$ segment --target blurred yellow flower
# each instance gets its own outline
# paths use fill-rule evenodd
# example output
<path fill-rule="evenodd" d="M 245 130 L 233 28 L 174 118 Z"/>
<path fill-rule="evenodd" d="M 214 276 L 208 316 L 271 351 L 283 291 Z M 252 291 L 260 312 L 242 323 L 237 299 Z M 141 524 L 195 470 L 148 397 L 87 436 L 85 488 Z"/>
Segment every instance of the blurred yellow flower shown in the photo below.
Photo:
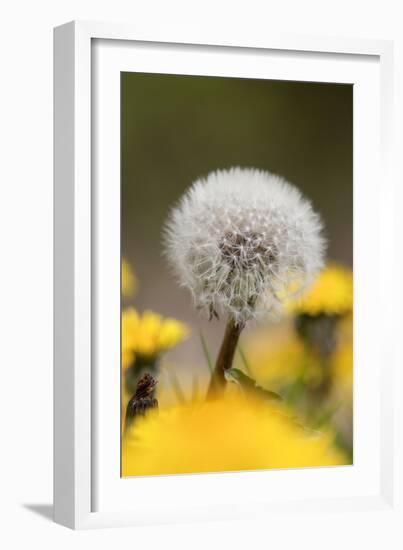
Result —
<path fill-rule="evenodd" d="M 123 337 L 122 339 L 122 355 L 121 353 L 122 370 L 124 371 L 133 363 L 135 359 L 135 355 L 133 351 L 124 346 L 123 341 Z"/>
<path fill-rule="evenodd" d="M 348 396 L 352 401 L 353 373 L 353 328 L 352 317 L 350 314 L 339 323 L 338 332 L 338 345 L 331 357 L 330 364 L 332 371 L 332 375 L 335 382 L 334 387 L 335 393 L 341 394 L 345 397 Z"/>
<path fill-rule="evenodd" d="M 154 357 L 162 352 L 174 347 L 186 338 L 189 333 L 188 327 L 183 323 L 171 318 L 165 318 L 151 311 L 147 310 L 141 315 L 133 308 L 127 308 L 122 313 L 122 365 L 130 363 L 137 354 L 143 357 Z"/>
<path fill-rule="evenodd" d="M 121 283 L 122 293 L 123 297 L 128 298 L 132 297 L 135 293 L 137 289 L 137 280 L 135 275 L 128 261 L 123 257 L 121 267 Z"/>
<path fill-rule="evenodd" d="M 343 398 L 348 397 L 351 402 L 353 395 L 352 391 L 353 385 L 353 348 L 352 341 L 348 342 L 344 342 L 335 352 L 331 359 L 332 374 L 335 382 L 334 385 L 335 394 L 339 395 L 343 395 Z"/>
<path fill-rule="evenodd" d="M 306 383 L 317 384 L 322 380 L 323 372 L 320 357 L 307 347 L 294 331 L 291 325 L 283 325 L 276 327 L 254 330 L 245 341 L 244 349 L 251 372 L 251 376 L 256 379 L 259 384 L 275 391 L 280 391 L 300 379 Z M 336 347 L 329 359 L 329 365 L 331 372 L 332 385 L 339 395 L 343 395 L 343 399 L 351 399 L 352 393 L 353 361 L 353 344 L 352 315 L 347 315 L 338 324 L 336 330 Z"/>
<path fill-rule="evenodd" d="M 304 364 L 304 358 L 306 351 L 304 344 L 289 326 L 280 325 L 278 326 L 258 328 L 250 332 L 244 343 L 244 349 L 251 372 L 251 376 L 256 379 L 259 384 L 269 388 L 274 385 L 278 387 L 286 381 L 293 381 L 301 374 Z"/>
<path fill-rule="evenodd" d="M 351 270 L 335 263 L 330 263 L 318 276 L 314 283 L 300 296 L 296 299 L 288 302 L 287 309 L 292 313 L 314 315 L 324 314 L 331 315 L 342 315 L 351 312 L 353 307 L 353 278 Z"/>
<path fill-rule="evenodd" d="M 340 451 L 333 446 L 333 434 L 329 432 L 323 433 L 307 431 L 297 424 L 281 410 L 268 403 L 244 397 L 238 393 L 234 394 L 230 392 L 219 400 L 199 402 L 181 405 L 149 414 L 137 420 L 124 438 L 122 445 L 122 476 L 170 474 L 306 467 L 340 465 L 349 463 L 348 458 Z"/>

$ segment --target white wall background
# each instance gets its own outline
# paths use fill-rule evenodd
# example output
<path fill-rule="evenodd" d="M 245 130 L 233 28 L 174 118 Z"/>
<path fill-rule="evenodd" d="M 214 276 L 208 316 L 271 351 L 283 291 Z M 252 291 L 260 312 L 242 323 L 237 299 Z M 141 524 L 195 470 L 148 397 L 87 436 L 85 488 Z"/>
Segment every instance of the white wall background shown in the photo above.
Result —
<path fill-rule="evenodd" d="M 140 548 L 145 550 L 157 548 L 251 548 L 292 548 L 306 545 L 312 549 L 320 548 L 348 550 L 361 547 L 358 531 L 351 537 L 348 532 L 352 520 L 340 515 L 336 518 L 340 528 L 334 529 L 334 517 L 323 516 L 320 524 L 309 515 L 297 518 L 278 517 L 264 523 L 255 521 L 132 529 L 114 529 L 95 532 L 72 532 L 52 523 L 43 516 L 51 516 L 52 480 L 52 43 L 52 27 L 73 19 L 92 19 L 154 25 L 155 31 L 183 26 L 198 34 L 205 26 L 219 32 L 229 26 L 242 34 L 243 29 L 253 27 L 260 33 L 272 30 L 290 32 L 396 39 L 397 93 L 403 94 L 403 17 L 399 10 L 399 0 L 370 1 L 366 0 L 271 0 L 239 2 L 235 0 L 141 0 L 35 0 L 14 0 L 2 5 L 0 39 L 1 43 L 0 130 L 1 149 L 0 173 L 0 236 L 1 242 L 0 299 L 0 515 L 1 519 L 0 546 L 6 549 L 29 547 L 40 548 Z M 392 549 L 399 547 L 393 542 L 394 530 L 371 520 L 371 515 L 356 514 L 355 521 L 366 533 L 370 532 L 374 548 Z M 402 109 L 397 114 L 399 144 L 402 143 Z M 402 236 L 402 221 L 398 220 L 396 227 Z"/>

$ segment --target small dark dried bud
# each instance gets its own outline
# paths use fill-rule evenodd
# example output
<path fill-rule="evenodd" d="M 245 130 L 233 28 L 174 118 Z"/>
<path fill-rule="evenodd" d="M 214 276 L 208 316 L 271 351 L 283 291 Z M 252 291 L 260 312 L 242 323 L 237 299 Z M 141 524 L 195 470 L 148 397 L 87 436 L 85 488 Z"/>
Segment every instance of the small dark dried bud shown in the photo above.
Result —
<path fill-rule="evenodd" d="M 127 430 L 137 416 L 144 416 L 148 410 L 158 408 L 158 400 L 154 397 L 157 381 L 150 373 L 145 373 L 138 382 L 135 394 L 132 397 L 129 401 L 127 406 L 126 413 L 125 429 Z"/>
<path fill-rule="evenodd" d="M 154 393 L 157 384 L 157 380 L 149 373 L 145 373 L 138 382 L 135 394 L 135 396 L 137 399 L 149 397 Z"/>

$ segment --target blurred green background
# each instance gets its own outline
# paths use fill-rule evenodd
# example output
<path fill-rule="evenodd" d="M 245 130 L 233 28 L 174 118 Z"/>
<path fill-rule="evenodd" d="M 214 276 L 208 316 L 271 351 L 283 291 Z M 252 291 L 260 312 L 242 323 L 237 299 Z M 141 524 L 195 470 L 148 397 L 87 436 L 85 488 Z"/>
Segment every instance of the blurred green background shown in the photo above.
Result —
<path fill-rule="evenodd" d="M 353 198 L 353 87 L 349 85 L 173 75 L 121 73 L 122 200 L 122 252 L 134 268 L 139 281 L 139 290 L 132 303 L 141 311 L 147 308 L 190 323 L 193 337 L 166 356 L 179 368 L 184 364 L 195 367 L 204 361 L 199 342 L 199 328 L 205 333 L 214 354 L 222 335 L 222 327 L 201 319 L 192 306 L 190 295 L 177 286 L 162 256 L 161 231 L 169 209 L 195 179 L 213 170 L 235 166 L 259 168 L 280 174 L 296 185 L 312 200 L 314 207 L 323 216 L 329 245 L 327 257 L 352 266 Z"/>

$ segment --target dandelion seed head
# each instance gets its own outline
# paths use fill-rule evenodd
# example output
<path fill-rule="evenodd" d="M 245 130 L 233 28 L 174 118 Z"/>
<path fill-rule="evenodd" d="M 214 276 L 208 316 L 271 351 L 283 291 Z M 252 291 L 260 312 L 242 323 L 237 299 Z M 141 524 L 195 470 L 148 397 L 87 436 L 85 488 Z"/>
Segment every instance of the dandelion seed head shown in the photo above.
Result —
<path fill-rule="evenodd" d="M 232 168 L 228 170 L 212 172 L 206 178 L 197 180 L 185 193 L 170 214 L 165 226 L 164 235 L 166 255 L 181 285 L 192 293 L 196 306 L 209 314 L 224 313 L 233 317 L 238 324 L 276 311 L 291 288 L 303 288 L 322 267 L 325 244 L 322 234 L 322 223 L 320 217 L 312 208 L 310 201 L 303 197 L 299 190 L 280 176 L 253 169 Z"/>

